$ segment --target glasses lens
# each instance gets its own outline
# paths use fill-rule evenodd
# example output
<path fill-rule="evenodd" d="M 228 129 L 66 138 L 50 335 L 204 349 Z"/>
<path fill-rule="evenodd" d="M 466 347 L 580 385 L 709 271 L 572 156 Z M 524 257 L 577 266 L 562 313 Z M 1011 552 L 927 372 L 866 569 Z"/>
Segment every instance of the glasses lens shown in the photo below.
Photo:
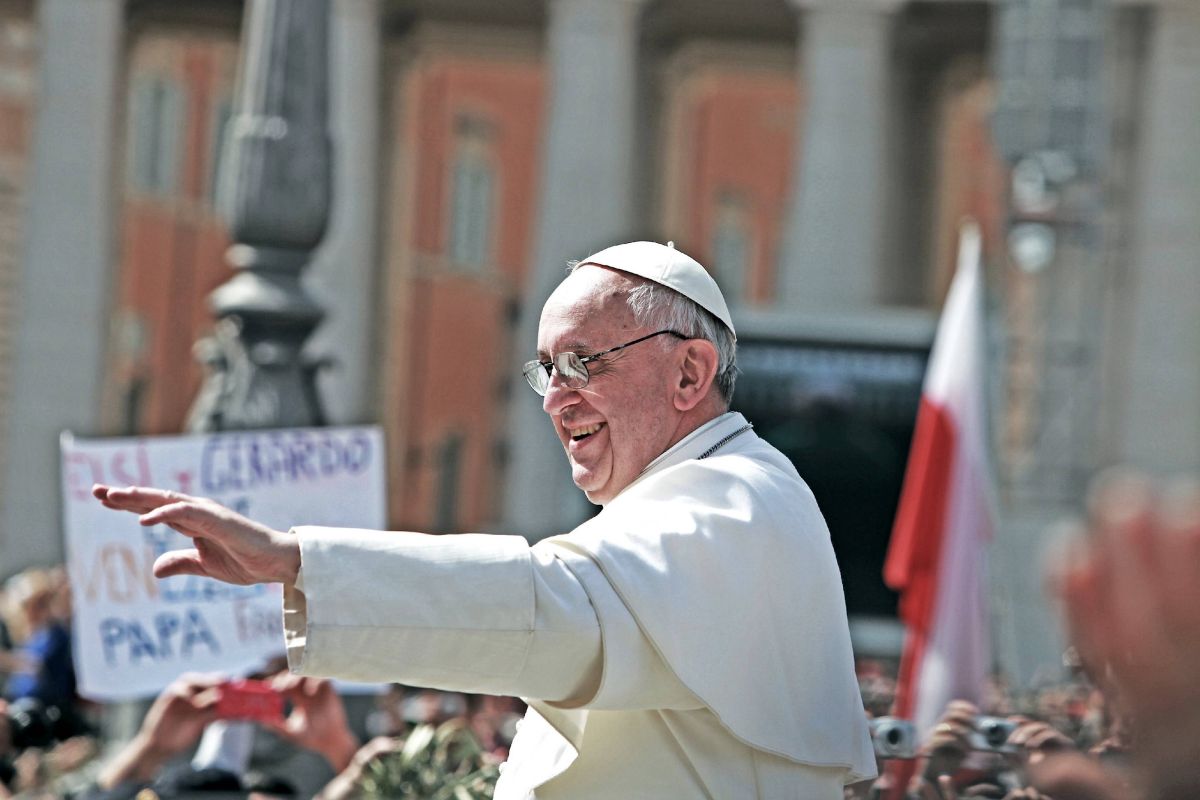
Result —
<path fill-rule="evenodd" d="M 524 366 L 523 373 L 531 387 L 537 394 L 545 396 L 549 383 L 549 372 L 546 367 L 540 362 L 536 360 L 528 361 Z"/>
<path fill-rule="evenodd" d="M 578 355 L 572 352 L 565 352 L 557 355 L 554 360 L 555 368 L 562 377 L 563 381 L 569 388 L 576 389 L 582 388 L 588 384 L 589 376 L 586 366 L 580 359 Z"/>

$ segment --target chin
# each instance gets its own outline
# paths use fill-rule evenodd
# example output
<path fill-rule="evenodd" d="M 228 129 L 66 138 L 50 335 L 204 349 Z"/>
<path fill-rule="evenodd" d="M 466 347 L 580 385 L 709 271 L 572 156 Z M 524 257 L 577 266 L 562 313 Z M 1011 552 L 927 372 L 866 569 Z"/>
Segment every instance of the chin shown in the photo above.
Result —
<path fill-rule="evenodd" d="M 575 480 L 573 475 L 573 481 L 577 487 L 584 493 L 589 502 L 598 505 L 602 505 L 607 501 L 608 497 L 606 492 L 604 492 L 603 487 L 593 487 L 586 481 Z"/>
<path fill-rule="evenodd" d="M 601 490 L 587 487 L 588 486 L 577 481 L 575 481 L 575 485 L 582 491 L 590 502 L 595 503 L 599 503 L 602 501 L 599 498 Z"/>
<path fill-rule="evenodd" d="M 589 502 L 596 505 L 605 505 L 618 493 L 611 490 L 611 487 L 607 486 L 598 487 L 590 489 L 578 484 L 577 485 L 585 495 Z"/>

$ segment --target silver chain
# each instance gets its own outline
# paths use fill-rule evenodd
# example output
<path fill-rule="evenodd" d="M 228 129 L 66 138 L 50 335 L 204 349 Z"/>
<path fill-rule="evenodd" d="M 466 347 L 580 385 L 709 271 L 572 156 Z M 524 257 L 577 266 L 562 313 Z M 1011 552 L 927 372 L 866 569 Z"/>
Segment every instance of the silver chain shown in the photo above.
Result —
<path fill-rule="evenodd" d="M 753 427 L 752 423 L 747 423 L 746 425 L 726 436 L 701 454 L 697 459 L 704 459 L 710 456 L 722 447 L 735 438 Z"/>

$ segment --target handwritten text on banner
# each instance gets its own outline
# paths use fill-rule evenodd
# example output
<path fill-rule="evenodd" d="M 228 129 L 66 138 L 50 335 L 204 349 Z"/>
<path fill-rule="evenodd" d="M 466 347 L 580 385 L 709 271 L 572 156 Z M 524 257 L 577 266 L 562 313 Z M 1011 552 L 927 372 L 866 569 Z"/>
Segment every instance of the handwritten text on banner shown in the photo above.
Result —
<path fill-rule="evenodd" d="M 120 700 L 154 695 L 181 673 L 189 671 L 241 672 L 283 653 L 279 585 L 235 587 L 191 575 L 156 581 L 151 571 L 155 558 L 163 552 L 191 546 L 188 539 L 165 526 L 141 527 L 135 515 L 105 509 L 89 494 L 92 484 L 155 486 L 213 499 L 281 531 L 298 524 L 375 528 L 385 527 L 385 477 L 382 434 L 375 428 L 329 428 L 236 432 L 210 435 L 86 440 L 63 434 L 61 448 L 68 567 L 75 599 L 75 655 L 81 694 L 94 700 Z"/>

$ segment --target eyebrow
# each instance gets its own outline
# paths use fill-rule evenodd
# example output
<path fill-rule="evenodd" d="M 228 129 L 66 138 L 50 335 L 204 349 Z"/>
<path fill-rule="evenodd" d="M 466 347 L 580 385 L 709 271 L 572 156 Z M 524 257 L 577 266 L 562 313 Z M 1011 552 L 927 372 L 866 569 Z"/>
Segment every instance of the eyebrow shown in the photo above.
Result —
<path fill-rule="evenodd" d="M 577 341 L 569 344 L 565 348 L 559 352 L 593 353 L 599 350 L 591 346 Z M 549 361 L 549 352 L 539 348 L 537 352 L 537 358 L 542 361 Z"/>

